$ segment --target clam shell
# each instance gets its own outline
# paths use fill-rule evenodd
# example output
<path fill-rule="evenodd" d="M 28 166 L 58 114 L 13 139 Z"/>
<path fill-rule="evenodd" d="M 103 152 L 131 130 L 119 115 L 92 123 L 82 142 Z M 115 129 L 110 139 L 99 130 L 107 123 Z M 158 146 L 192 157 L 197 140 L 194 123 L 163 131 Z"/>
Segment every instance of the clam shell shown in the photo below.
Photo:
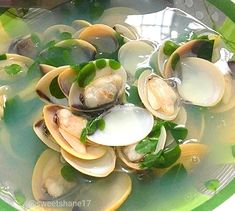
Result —
<path fill-rule="evenodd" d="M 109 110 L 102 115 L 105 122 L 105 129 L 102 131 L 98 130 L 92 135 L 88 136 L 88 139 L 98 144 L 109 146 L 125 146 L 130 145 L 136 143 L 144 138 L 149 134 L 152 129 L 154 121 L 153 117 L 150 112 L 145 109 L 138 107 L 130 105 L 119 105 Z"/>
<path fill-rule="evenodd" d="M 69 191 L 73 188 L 75 187 L 75 183 L 68 182 L 62 177 L 61 172 L 61 168 L 65 165 L 61 163 L 60 157 L 60 153 L 54 151 L 50 149 L 46 149 L 40 156 L 34 168 L 32 178 L 32 190 L 34 198 L 38 201 L 42 201 L 49 200 L 55 197 L 58 197 Z M 56 184 L 53 185 L 60 185 L 61 189 L 57 190 L 52 188 L 52 187 L 47 187 L 50 186 L 51 185 L 47 183 L 50 182 L 50 181 Z M 53 193 L 54 196 L 50 196 L 46 191 Z M 48 188 L 50 189 L 52 190 L 48 190 Z M 62 193 L 61 191 L 62 188 Z"/>
<path fill-rule="evenodd" d="M 72 27 L 67 25 L 59 24 L 58 25 L 54 25 L 49 27 L 45 30 L 43 34 L 44 38 L 44 42 L 48 42 L 52 40 L 56 40 L 58 41 L 57 35 L 58 37 L 59 33 L 66 32 L 71 33 L 72 35 L 77 31 Z"/>
<path fill-rule="evenodd" d="M 192 57 L 188 57 L 180 60 L 180 63 L 178 67 L 174 72 L 181 71 L 178 73 L 181 81 L 177 86 L 178 91 L 180 96 L 186 101 L 190 102 L 195 105 L 203 106 L 207 107 L 211 106 L 215 106 L 222 98 L 224 94 L 225 90 L 225 83 L 223 75 L 220 71 L 215 65 L 208 61 L 203 59 Z"/>
<path fill-rule="evenodd" d="M 154 45 L 146 41 L 142 40 L 135 40 L 126 43 L 119 49 L 118 56 L 120 62 L 128 74 L 131 78 L 134 78 L 136 70 L 140 68 L 148 66 L 148 63 L 151 56 L 155 50 L 155 49 Z"/>
<path fill-rule="evenodd" d="M 116 157 L 114 150 L 110 147 L 108 147 L 106 153 L 101 157 L 97 159 L 91 160 L 85 160 L 77 158 L 65 151 L 66 150 L 61 149 L 61 153 L 64 159 L 72 166 L 79 171 L 87 175 L 88 175 L 96 177 L 105 177 L 109 175 L 113 171 L 115 167 Z"/>
<path fill-rule="evenodd" d="M 178 125 L 185 125 L 187 120 L 187 113 L 186 109 L 182 106 L 179 111 L 178 115 L 177 116 L 177 117 L 172 121 Z"/>
<path fill-rule="evenodd" d="M 120 33 L 124 38 L 124 39 L 126 42 L 132 40 L 136 40 L 139 38 L 139 34 L 138 36 L 136 29 L 132 26 L 127 24 L 126 25 L 122 24 L 124 25 L 120 24 L 115 24 L 113 28 L 116 32 Z"/>
<path fill-rule="evenodd" d="M 90 204 L 90 206 L 85 206 L 81 209 L 84 211 L 111 211 L 118 210 L 118 209 L 124 202 L 127 198 L 128 196 L 131 192 L 132 186 L 132 182 L 130 177 L 127 173 L 121 172 L 113 172 L 112 174 L 105 178 L 100 179 L 96 182 L 94 183 L 88 184 L 83 188 L 80 191 L 78 198 L 79 201 L 82 197 L 82 199 L 87 200 L 91 200 L 93 203 Z"/>
<path fill-rule="evenodd" d="M 45 123 L 43 119 L 41 119 L 35 123 L 33 127 L 34 131 L 40 140 L 50 148 L 58 152 L 60 152 L 60 147 L 52 137 L 52 136 L 45 131 L 47 130 L 45 124 Z"/>
<path fill-rule="evenodd" d="M 91 23 L 85 20 L 74 20 L 72 23 L 72 27 L 78 31 L 84 28 L 93 25 Z"/>
<path fill-rule="evenodd" d="M 59 76 L 59 74 L 65 70 L 65 68 L 69 68 L 69 66 L 61 66 L 63 67 L 56 68 L 49 72 L 41 78 L 38 82 L 36 86 L 36 91 L 39 96 L 41 99 L 42 100 L 47 103 L 52 103 L 56 104 L 67 105 L 67 99 L 65 98 L 59 99 L 53 96 L 50 91 L 50 85 L 53 80 L 54 79 Z"/>
<path fill-rule="evenodd" d="M 86 149 L 85 153 L 81 153 L 85 150 L 81 149 L 80 151 L 75 149 L 73 148 L 76 143 L 76 148 L 79 144 L 75 142 L 77 141 L 75 140 L 80 141 L 80 140 L 73 137 L 74 139 L 67 139 L 68 135 L 65 138 L 65 134 L 62 135 L 59 130 L 59 127 L 57 123 L 56 125 L 55 118 L 55 114 L 61 109 L 63 109 L 63 107 L 54 105 L 48 105 L 44 107 L 43 112 L 45 123 L 48 129 L 52 136 L 60 147 L 73 156 L 82 159 L 90 160 L 99 158 L 103 156 L 106 152 L 107 151 L 107 147 L 94 145 L 95 144 L 88 144 L 90 145 L 85 144 Z"/>
<path fill-rule="evenodd" d="M 42 73 L 45 74 L 46 74 L 51 71 L 55 69 L 56 67 L 50 65 L 44 64 L 40 64 L 39 66 Z"/>
<path fill-rule="evenodd" d="M 118 48 L 119 46 L 118 42 L 116 38 L 116 32 L 110 27 L 106 25 L 100 24 L 94 24 L 96 25 L 92 25 L 84 29 L 80 34 L 79 38 L 88 42 L 95 46 L 96 46 L 98 52 L 105 53 L 111 53 L 115 52 Z"/>
<path fill-rule="evenodd" d="M 148 97 L 147 88 L 146 84 L 149 78 L 149 77 L 153 76 L 152 72 L 149 70 L 145 70 L 140 76 L 138 82 L 138 92 L 142 102 L 145 106 L 155 117 L 165 120 L 171 120 L 175 119 L 180 109 L 180 107 L 179 102 L 176 102 L 175 109 L 174 113 L 171 115 L 167 115 L 164 113 L 160 111 L 156 110 L 153 109 L 150 104 L 148 100 Z M 166 94 L 168 94 L 167 92 Z M 173 91 L 173 88 L 172 89 Z"/>

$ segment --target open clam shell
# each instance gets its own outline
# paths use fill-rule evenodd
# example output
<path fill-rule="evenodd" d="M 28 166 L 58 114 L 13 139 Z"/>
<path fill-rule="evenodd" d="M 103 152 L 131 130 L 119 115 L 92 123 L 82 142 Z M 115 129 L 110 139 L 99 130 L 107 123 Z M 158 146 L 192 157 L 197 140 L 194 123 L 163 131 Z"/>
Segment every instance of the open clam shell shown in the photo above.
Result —
<path fill-rule="evenodd" d="M 149 134 L 152 129 L 154 121 L 153 117 L 150 112 L 145 109 L 138 107 L 130 105 L 119 105 L 109 110 L 102 115 L 105 122 L 105 129 L 102 131 L 98 130 L 92 135 L 88 136 L 88 139 L 98 144 L 109 146 L 125 146 L 133 144 L 138 142 L 144 138 Z M 141 124 L 144 122 L 146 124 Z"/>
<path fill-rule="evenodd" d="M 186 101 L 193 103 L 191 104 L 207 107 L 211 106 L 215 106 L 222 98 L 224 94 L 225 90 L 225 81 L 223 76 L 219 69 L 215 65 L 208 61 L 203 59 L 192 57 L 188 57 L 180 60 L 180 61 L 175 71 L 176 75 L 180 79 L 180 83 L 177 84 L 177 88 L 180 96 Z"/>
<path fill-rule="evenodd" d="M 125 44 L 119 49 L 118 56 L 120 62 L 130 77 L 133 78 L 135 75 L 136 70 L 142 67 L 144 67 L 148 66 L 148 63 L 151 56 L 155 50 L 155 48 L 153 44 L 149 42 L 142 40 L 135 40 L 128 42 Z"/>
<path fill-rule="evenodd" d="M 125 71 L 121 65 L 114 60 L 102 59 L 91 62 L 85 66 L 83 68 L 80 72 L 81 75 L 87 71 L 93 71 L 94 75 L 94 79 L 88 84 L 83 85 L 83 84 L 79 85 L 79 83 L 75 82 L 72 84 L 69 94 L 69 105 L 71 108 L 79 110 L 85 112 L 89 112 L 97 110 L 103 110 L 108 107 L 112 106 L 123 94 L 125 89 L 126 81 L 127 76 Z M 113 62 L 118 65 L 113 67 Z"/>
<path fill-rule="evenodd" d="M 136 40 L 140 37 L 139 36 L 136 29 L 132 26 L 127 24 L 123 25 L 125 24 L 115 24 L 113 27 L 114 30 L 119 33 L 124 37 L 124 41 L 127 42 L 131 40 Z"/>
<path fill-rule="evenodd" d="M 72 23 L 72 27 L 78 31 L 86 27 L 88 27 L 92 25 L 91 23 L 85 20 L 74 20 Z"/>
<path fill-rule="evenodd" d="M 116 33 L 115 30 L 108 26 L 103 24 L 94 24 L 96 25 L 92 25 L 86 28 L 80 33 L 79 38 L 88 42 L 95 46 L 96 46 L 97 51 L 100 53 L 113 53 L 117 50 L 119 46 L 118 41 L 116 37 Z"/>
<path fill-rule="evenodd" d="M 72 166 L 79 171 L 87 175 L 89 175 L 95 177 L 105 177 L 112 173 L 115 167 L 116 160 L 116 156 L 114 150 L 110 147 L 108 147 L 106 152 L 102 157 L 92 160 L 85 160 L 77 158 L 65 151 L 66 150 L 61 149 L 61 153 L 64 159 Z"/>
<path fill-rule="evenodd" d="M 32 190 L 35 200 L 40 201 L 44 201 L 59 197 L 69 192 L 73 188 L 75 187 L 75 183 L 66 181 L 62 176 L 61 173 L 61 168 L 65 165 L 61 163 L 60 155 L 61 154 L 50 149 L 47 149 L 42 153 L 37 162 L 35 166 L 33 171 L 32 182 Z"/>
<path fill-rule="evenodd" d="M 31 59 L 27 57 L 16 54 L 6 54 L 6 59 L 4 59 L 0 60 L 0 81 L 10 81 L 18 79 L 26 75 L 29 68 L 33 63 L 34 61 Z M 15 66 L 17 67 L 12 67 Z"/>
<path fill-rule="evenodd" d="M 45 74 L 46 74 L 56 68 L 56 67 L 50 65 L 44 64 L 40 64 L 39 66 L 42 73 Z"/>
<path fill-rule="evenodd" d="M 127 173 L 121 172 L 113 172 L 112 174 L 107 177 L 100 179 L 96 182 L 85 186 L 86 187 L 82 188 L 78 196 L 78 200 L 82 199 L 87 200 L 91 200 L 93 203 L 90 204 L 90 206 L 85 206 L 81 209 L 84 211 L 111 211 L 118 210 L 118 209 L 124 202 L 127 198 L 128 196 L 131 192 L 132 186 L 132 182 L 130 177 Z"/>
<path fill-rule="evenodd" d="M 138 92 L 141 99 L 141 100 L 146 108 L 147 109 L 156 117 L 165 120 L 171 120 L 175 119 L 180 109 L 180 104 L 178 95 L 176 93 L 172 87 L 163 79 L 154 74 L 149 70 L 145 70 L 140 76 L 138 82 Z"/>
<path fill-rule="evenodd" d="M 179 111 L 178 116 L 177 114 L 176 118 L 172 121 L 178 125 L 185 125 L 187 121 L 187 113 L 186 109 L 182 106 Z"/>
<path fill-rule="evenodd" d="M 42 77 L 38 82 L 36 86 L 36 91 L 39 96 L 41 99 L 42 100 L 47 103 L 51 103 L 63 105 L 67 105 L 67 99 L 61 91 L 58 82 L 58 78 L 59 74 L 63 72 L 66 69 L 64 68 L 69 68 L 69 66 L 61 66 L 63 67 L 56 68 L 52 70 Z"/>
<path fill-rule="evenodd" d="M 75 120 L 76 121 L 76 117 L 72 116 L 71 116 L 67 119 L 62 120 L 58 119 L 58 115 L 61 110 L 64 109 L 63 107 L 54 105 L 49 105 L 44 107 L 43 112 L 45 123 L 48 129 L 52 136 L 60 147 L 65 151 L 72 156 L 82 159 L 90 160 L 99 158 L 103 156 L 106 152 L 107 151 L 107 147 L 95 145 L 95 144 L 88 143 L 90 144 L 84 144 L 80 143 L 79 137 L 77 137 L 69 132 L 69 130 L 65 131 L 64 130 L 63 128 L 59 127 L 58 121 L 64 121 L 68 123 L 69 123 L 68 127 L 80 124 L 80 122 L 76 122 L 74 122 L 71 126 L 69 121 L 74 121 L 73 119 L 71 120 L 71 118 L 75 118 Z M 84 127 L 80 126 L 81 127 L 76 130 L 80 130 Z M 73 131 L 77 133 L 80 131 Z M 80 149 L 76 149 L 79 148 L 80 146 Z"/>
<path fill-rule="evenodd" d="M 60 152 L 60 147 L 52 137 L 48 130 L 47 129 L 45 123 L 43 119 L 41 119 L 35 123 L 33 127 L 34 130 L 39 139 L 50 148 L 58 152 Z"/>

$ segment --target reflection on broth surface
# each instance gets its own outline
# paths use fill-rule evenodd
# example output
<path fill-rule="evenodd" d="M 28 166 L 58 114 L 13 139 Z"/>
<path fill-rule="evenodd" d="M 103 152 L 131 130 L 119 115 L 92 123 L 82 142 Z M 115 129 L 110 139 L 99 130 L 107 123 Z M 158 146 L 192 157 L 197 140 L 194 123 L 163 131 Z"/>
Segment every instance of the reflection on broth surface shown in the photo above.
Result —
<path fill-rule="evenodd" d="M 9 178 L 2 186 L 8 186 L 8 195 L 17 201 L 16 190 L 21 190 L 26 199 L 21 205 L 29 208 L 31 200 L 36 200 L 34 205 L 41 205 L 54 201 L 58 203 L 67 202 L 91 202 L 88 204 L 67 204 L 66 210 L 142 210 L 163 210 L 178 209 L 191 200 L 196 204 L 200 191 L 209 195 L 229 182 L 231 178 L 224 180 L 220 177 L 226 171 L 232 172 L 233 166 L 223 167 L 224 164 L 233 159 L 231 151 L 235 136 L 232 128 L 235 120 L 233 113 L 235 98 L 233 91 L 234 80 L 231 68 L 226 64 L 232 55 L 227 50 L 220 36 L 203 25 L 174 9 L 167 9 L 158 13 L 139 15 L 136 10 L 115 8 L 105 11 L 97 22 L 77 19 L 71 24 L 57 24 L 37 33 L 33 33 L 21 39 L 28 43 L 30 38 L 32 51 L 16 51 L 23 55 L 9 54 L 0 55 L 0 134 L 1 150 L 0 148 L 1 178 Z M 204 183 L 213 178 L 219 184 L 217 188 L 207 190 Z M 12 41 L 11 47 L 20 48 L 19 42 Z M 182 17 L 182 25 L 175 24 Z M 169 31 L 163 31 L 164 27 L 169 27 Z M 118 14 L 115 20 L 111 17 Z M 194 31 L 190 28 L 194 23 Z"/>

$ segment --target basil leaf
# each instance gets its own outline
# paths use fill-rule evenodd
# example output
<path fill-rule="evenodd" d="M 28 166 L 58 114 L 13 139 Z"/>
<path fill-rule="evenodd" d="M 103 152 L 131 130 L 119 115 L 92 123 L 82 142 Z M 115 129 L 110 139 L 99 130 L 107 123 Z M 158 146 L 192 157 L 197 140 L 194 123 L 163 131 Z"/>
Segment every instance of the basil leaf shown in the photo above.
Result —
<path fill-rule="evenodd" d="M 232 145 L 231 148 L 233 157 L 235 158 L 235 145 Z"/>
<path fill-rule="evenodd" d="M 145 138 L 136 145 L 135 150 L 137 152 L 140 154 L 145 154 L 154 152 L 156 148 L 157 144 L 157 140 L 155 139 L 156 140 L 149 138 Z"/>
<path fill-rule="evenodd" d="M 61 170 L 61 174 L 64 179 L 69 182 L 75 182 L 77 178 L 77 173 L 78 173 L 76 169 L 75 170 L 72 166 L 68 165 L 64 165 L 66 166 L 63 166 Z"/>
<path fill-rule="evenodd" d="M 196 54 L 198 58 L 201 58 L 207 60 L 211 62 L 212 60 L 213 50 L 214 44 L 214 40 L 204 40 L 202 41 L 197 45 L 193 48 L 193 50 Z"/>
<path fill-rule="evenodd" d="M 163 51 L 165 55 L 169 56 L 180 46 L 172 41 L 169 40 L 164 43 Z"/>
<path fill-rule="evenodd" d="M 204 184 L 207 189 L 212 191 L 216 191 L 220 185 L 220 183 L 218 179 L 212 179 L 207 181 L 204 183 Z"/>
<path fill-rule="evenodd" d="M 83 144 L 84 143 L 86 142 L 87 132 L 87 128 L 83 128 L 83 129 L 80 136 L 80 140 Z"/>
<path fill-rule="evenodd" d="M 31 40 L 35 45 L 36 46 L 40 46 L 41 45 L 41 41 L 39 37 L 36 33 L 32 33 L 34 34 L 31 34 Z"/>
<path fill-rule="evenodd" d="M 50 92 L 52 95 L 53 96 L 57 98 L 57 99 L 61 99 L 65 98 L 65 96 L 63 92 L 62 92 L 58 83 L 58 76 L 54 78 L 51 83 L 49 87 Z"/>
<path fill-rule="evenodd" d="M 65 40 L 72 39 L 72 34 L 68 32 L 61 32 L 59 35 L 59 39 L 61 40 Z"/>
<path fill-rule="evenodd" d="M 78 75 L 77 80 L 79 87 L 82 87 L 83 88 L 89 84 L 94 78 L 96 74 L 96 70 L 95 66 L 93 62 L 91 62 L 89 63 L 81 69 Z"/>
<path fill-rule="evenodd" d="M 176 66 L 180 59 L 180 55 L 178 53 L 174 53 L 172 58 L 171 65 L 172 69 L 175 70 L 176 68 Z"/>
<path fill-rule="evenodd" d="M 109 65 L 112 69 L 117 70 L 121 67 L 121 64 L 117 61 L 113 59 L 110 59 L 109 61 Z"/>
<path fill-rule="evenodd" d="M 182 126 L 177 126 L 172 129 L 170 129 L 170 131 L 173 137 L 176 141 L 181 140 L 183 140 L 187 137 L 188 133 L 188 129 Z"/>
<path fill-rule="evenodd" d="M 1 54 L 0 56 L 0 60 L 6 60 L 7 59 L 7 55 L 5 54 Z"/>
<path fill-rule="evenodd" d="M 14 192 L 14 196 L 17 203 L 22 206 L 24 205 L 26 201 L 26 197 L 25 196 L 21 191 L 18 190 Z"/>
<path fill-rule="evenodd" d="M 6 66 L 4 67 L 4 71 L 9 75 L 15 75 L 21 71 L 22 67 L 20 65 L 16 64 L 12 64 L 8 66 Z"/>
<path fill-rule="evenodd" d="M 137 106 L 141 106 L 142 104 L 142 102 L 139 96 L 138 92 L 138 88 L 135 86 L 131 86 L 130 89 L 126 90 L 129 92 L 127 93 L 126 94 L 126 98 L 127 102 L 131 103 Z"/>

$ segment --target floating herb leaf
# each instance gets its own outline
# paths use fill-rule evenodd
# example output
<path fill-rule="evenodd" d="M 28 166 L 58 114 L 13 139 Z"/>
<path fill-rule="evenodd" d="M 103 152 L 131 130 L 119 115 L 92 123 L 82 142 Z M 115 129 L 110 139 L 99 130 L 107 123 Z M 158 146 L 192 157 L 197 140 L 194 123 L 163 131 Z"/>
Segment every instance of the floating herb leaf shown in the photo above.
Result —
<path fill-rule="evenodd" d="M 117 32 L 116 33 L 115 35 L 117 40 L 119 44 L 119 48 L 120 47 L 125 44 L 124 39 L 124 38 L 121 33 Z"/>
<path fill-rule="evenodd" d="M 117 61 L 113 59 L 110 59 L 109 62 L 110 67 L 115 70 L 118 70 L 121 66 L 121 64 Z"/>
<path fill-rule="evenodd" d="M 20 65 L 16 64 L 12 64 L 8 66 L 5 66 L 4 68 L 5 72 L 9 75 L 15 75 L 21 71 L 22 67 Z"/>
<path fill-rule="evenodd" d="M 88 64 L 89 63 L 85 62 L 83 63 L 74 65 L 70 65 L 71 69 L 75 71 L 77 73 L 79 73 L 82 68 Z"/>
<path fill-rule="evenodd" d="M 218 179 L 212 179 L 207 181 L 204 183 L 204 184 L 207 189 L 212 191 L 216 191 L 220 185 L 220 183 Z"/>
<path fill-rule="evenodd" d="M 72 166 L 68 165 L 64 165 L 66 166 L 63 166 L 61 170 L 61 174 L 66 181 L 71 182 L 75 182 L 77 178 L 77 173 L 78 173 L 76 169 L 75 170 Z"/>
<path fill-rule="evenodd" d="M 95 61 L 96 66 L 98 69 L 102 69 L 106 67 L 106 60 L 104 59 L 99 59 Z"/>
<path fill-rule="evenodd" d="M 163 51 L 165 55 L 169 56 L 180 46 L 172 41 L 169 40 L 164 43 Z"/>
<path fill-rule="evenodd" d="M 135 105 L 140 106 L 142 105 L 142 102 L 139 96 L 138 92 L 138 88 L 135 86 L 131 86 L 130 89 L 127 90 L 128 93 L 126 93 L 126 98 L 127 102 L 131 103 Z"/>
<path fill-rule="evenodd" d="M 86 137 L 89 135 L 91 135 L 95 133 L 98 129 L 102 131 L 103 130 L 105 129 L 105 122 L 103 118 L 101 117 L 98 117 L 94 118 L 88 121 L 85 128 L 84 127 L 81 133 L 80 140 L 83 143 L 87 142 L 86 141 Z"/>
<path fill-rule="evenodd" d="M 19 190 L 18 190 L 14 192 L 14 196 L 17 203 L 22 206 L 25 204 L 26 198 L 24 194 Z"/>
<path fill-rule="evenodd" d="M 88 85 L 94 78 L 96 74 L 96 70 L 95 66 L 93 62 L 90 62 L 81 69 L 78 75 L 77 80 L 79 87 L 83 87 L 82 88 Z"/>
<path fill-rule="evenodd" d="M 7 59 L 7 55 L 5 54 L 1 54 L 0 56 L 0 60 L 6 60 Z"/>
<path fill-rule="evenodd" d="M 36 33 L 32 33 L 31 36 L 31 40 L 35 45 L 36 46 L 40 46 L 41 45 L 41 41 L 39 37 Z"/>
<path fill-rule="evenodd" d="M 145 138 L 136 145 L 135 151 L 140 154 L 145 154 L 154 152 L 156 148 L 158 139 L 149 138 Z"/>
<path fill-rule="evenodd" d="M 141 68 L 141 69 L 136 70 L 135 75 L 135 79 L 138 80 L 140 76 L 146 69 L 145 68 Z"/>
<path fill-rule="evenodd" d="M 195 54 L 196 52 L 197 57 L 200 58 L 210 61 L 212 60 L 213 50 L 214 44 L 214 40 L 203 40 L 197 44 L 192 50 Z"/>
<path fill-rule="evenodd" d="M 72 39 L 72 34 L 68 32 L 61 32 L 58 36 L 59 39 L 61 40 L 65 40 Z"/>
<path fill-rule="evenodd" d="M 178 53 L 174 53 L 172 58 L 171 65 L 172 69 L 175 70 L 176 68 L 176 66 L 180 59 L 180 55 Z"/>
<path fill-rule="evenodd" d="M 57 99 L 61 99 L 65 98 L 65 96 L 61 90 L 58 83 L 58 76 L 54 78 L 51 83 L 49 87 L 50 92 L 52 95 L 53 96 L 57 98 Z"/>

